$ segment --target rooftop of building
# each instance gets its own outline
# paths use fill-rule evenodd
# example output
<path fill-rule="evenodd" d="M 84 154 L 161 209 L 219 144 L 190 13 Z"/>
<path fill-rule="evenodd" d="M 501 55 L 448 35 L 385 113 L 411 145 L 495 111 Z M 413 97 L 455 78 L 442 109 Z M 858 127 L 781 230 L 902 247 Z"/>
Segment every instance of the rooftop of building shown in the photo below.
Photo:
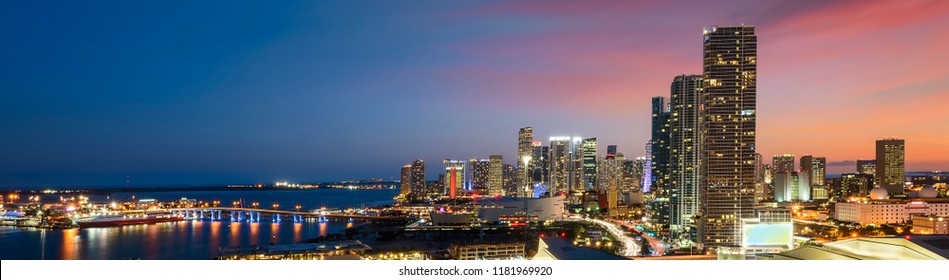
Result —
<path fill-rule="evenodd" d="M 532 259 L 535 260 L 629 260 L 628 258 L 597 250 L 590 248 L 580 247 L 573 244 L 568 240 L 558 237 L 547 237 L 540 239 L 539 249 L 537 253 Z"/>
<path fill-rule="evenodd" d="M 949 260 L 949 235 L 915 235 L 904 237 L 860 238 L 828 243 L 821 245 L 807 244 L 795 249 L 771 255 L 769 259 L 784 260 Z"/>

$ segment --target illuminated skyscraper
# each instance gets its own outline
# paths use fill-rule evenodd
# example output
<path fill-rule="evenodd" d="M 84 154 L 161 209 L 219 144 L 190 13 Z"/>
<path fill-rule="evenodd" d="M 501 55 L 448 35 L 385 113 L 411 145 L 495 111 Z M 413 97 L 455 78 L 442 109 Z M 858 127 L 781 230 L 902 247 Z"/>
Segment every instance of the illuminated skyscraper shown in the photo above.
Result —
<path fill-rule="evenodd" d="M 489 195 L 493 196 L 497 196 L 504 195 L 504 180 L 503 159 L 501 155 L 490 155 L 489 158 L 489 179 L 488 185 Z"/>
<path fill-rule="evenodd" d="M 670 178 L 669 182 L 670 214 L 670 224 L 677 227 L 688 226 L 691 219 L 698 211 L 698 183 L 701 148 L 700 142 L 701 122 L 700 118 L 702 75 L 682 75 L 675 77 L 671 85 L 669 128 L 671 132 L 669 150 L 670 159 L 669 170 Z"/>
<path fill-rule="evenodd" d="M 400 194 L 406 196 L 411 194 L 412 188 L 412 164 L 407 164 L 402 167 L 401 171 L 400 190 Z"/>
<path fill-rule="evenodd" d="M 904 181 L 905 165 L 904 161 L 905 147 L 905 143 L 903 139 L 888 139 L 876 140 L 876 170 L 875 181 L 882 187 L 886 189 L 889 195 L 903 194 L 904 190 Z"/>
<path fill-rule="evenodd" d="M 597 186 L 597 167 L 597 138 L 587 138 L 582 141 L 582 160 L 583 164 L 582 168 L 583 172 L 583 189 L 587 191 L 592 190 Z"/>
<path fill-rule="evenodd" d="M 522 195 L 521 191 L 518 186 L 517 183 L 520 172 L 516 168 L 514 165 L 507 164 L 503 164 L 503 184 L 504 194 L 508 196 L 518 196 Z"/>
<path fill-rule="evenodd" d="M 429 194 L 426 187 L 425 170 L 425 166 L 424 161 L 420 159 L 416 159 L 416 160 L 412 162 L 410 167 L 411 169 L 410 179 L 411 185 L 410 189 L 411 189 L 410 193 L 412 197 L 417 198 L 425 197 Z"/>
<path fill-rule="evenodd" d="M 617 152 L 617 145 L 608 145 L 607 148 L 607 152 L 606 156 L 608 159 L 613 158 L 616 156 Z"/>
<path fill-rule="evenodd" d="M 857 173 L 861 174 L 865 174 L 875 176 L 876 174 L 876 160 L 857 160 L 856 163 L 856 169 Z"/>
<path fill-rule="evenodd" d="M 573 137 L 570 143 L 569 165 L 568 186 L 568 193 L 571 193 L 585 190 L 583 172 L 583 160 L 582 137 Z"/>
<path fill-rule="evenodd" d="M 804 172 L 808 172 L 811 180 L 810 184 L 813 186 L 824 186 L 826 178 L 826 157 L 814 157 L 810 155 L 806 155 L 801 157 L 800 165 L 801 164 L 800 170 Z"/>
<path fill-rule="evenodd" d="M 795 167 L 795 156 L 792 154 L 785 154 L 781 155 L 774 155 L 773 158 L 772 165 L 774 168 L 774 173 L 779 173 L 796 172 L 797 170 Z"/>
<path fill-rule="evenodd" d="M 550 154 L 549 159 L 549 178 L 548 189 L 550 193 L 555 195 L 559 193 L 569 193 L 570 158 L 569 157 L 570 137 L 551 137 L 549 150 Z"/>
<path fill-rule="evenodd" d="M 754 26 L 715 26 L 704 29 L 703 80 L 703 106 L 700 110 L 703 117 L 702 131 L 703 151 L 700 180 L 700 209 L 702 217 L 699 228 L 699 242 L 707 248 L 737 247 L 741 245 L 741 219 L 754 217 L 755 168 L 754 163 L 756 131 L 756 71 L 757 41 Z"/>
<path fill-rule="evenodd" d="M 517 195 L 521 197 L 529 197 L 532 193 L 532 178 L 531 174 L 533 170 L 533 166 L 534 162 L 533 158 L 533 131 L 532 127 L 524 127 L 519 130 L 518 139 L 518 151 L 517 168 L 518 172 L 517 181 Z"/>
<path fill-rule="evenodd" d="M 651 191 L 654 195 L 652 200 L 648 202 L 650 217 L 653 223 L 665 225 L 669 223 L 670 208 L 669 205 L 671 189 L 670 182 L 670 140 L 671 134 L 669 121 L 671 114 L 669 109 L 669 105 L 664 97 L 652 97 L 652 103 L 651 148 L 650 150 L 652 159 L 652 178 Z"/>
<path fill-rule="evenodd" d="M 667 193 L 668 188 L 670 153 L 670 140 L 671 134 L 669 121 L 671 114 L 669 109 L 669 105 L 664 97 L 652 97 L 652 104 L 651 146 L 652 172 L 652 189 L 661 193 Z"/>
<path fill-rule="evenodd" d="M 450 198 L 456 198 L 457 195 L 461 195 L 464 189 L 464 182 L 466 181 L 465 166 L 465 161 L 445 159 L 443 162 L 445 167 L 445 177 L 442 183 L 445 189 L 442 194 L 448 194 Z"/>
<path fill-rule="evenodd" d="M 549 153 L 549 146 L 543 146 L 541 142 L 538 141 L 533 143 L 533 158 L 532 162 L 533 169 L 533 183 L 536 184 L 546 185 L 549 181 L 549 159 L 548 161 Z"/>
<path fill-rule="evenodd" d="M 811 189 L 810 180 L 808 172 L 785 172 L 783 173 L 777 173 L 773 181 L 775 194 L 774 195 L 776 202 L 807 201 L 811 201 Z"/>
<path fill-rule="evenodd" d="M 470 179 L 471 190 L 480 195 L 489 194 L 489 171 L 490 161 L 486 159 L 472 159 L 468 161 L 468 169 L 471 175 Z"/>

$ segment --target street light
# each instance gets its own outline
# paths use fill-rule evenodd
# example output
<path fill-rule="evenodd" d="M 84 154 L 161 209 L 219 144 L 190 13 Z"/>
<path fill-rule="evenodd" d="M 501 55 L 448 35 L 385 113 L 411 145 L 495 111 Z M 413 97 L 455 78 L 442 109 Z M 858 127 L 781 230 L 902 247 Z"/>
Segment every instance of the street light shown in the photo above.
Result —
<path fill-rule="evenodd" d="M 252 202 L 252 206 L 253 208 L 257 208 L 259 205 L 259 203 L 257 202 Z"/>
<path fill-rule="evenodd" d="M 273 205 L 272 203 L 272 207 L 275 209 L 273 210 L 277 210 L 277 209 L 279 206 L 279 204 L 275 203 Z"/>
<path fill-rule="evenodd" d="M 300 211 L 302 207 L 300 205 L 296 205 L 295 208 L 298 213 Z"/>

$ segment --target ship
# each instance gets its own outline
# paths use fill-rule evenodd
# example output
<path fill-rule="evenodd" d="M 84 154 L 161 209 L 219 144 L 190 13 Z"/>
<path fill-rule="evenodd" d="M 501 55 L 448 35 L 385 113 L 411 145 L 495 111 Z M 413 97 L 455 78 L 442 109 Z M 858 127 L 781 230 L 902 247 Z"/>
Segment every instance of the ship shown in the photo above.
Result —
<path fill-rule="evenodd" d="M 170 214 L 151 214 L 153 215 L 125 216 L 108 216 L 98 217 L 87 220 L 81 220 L 76 222 L 80 228 L 105 227 L 114 227 L 130 225 L 149 224 L 178 221 L 182 221 L 184 217 L 177 216 Z"/>

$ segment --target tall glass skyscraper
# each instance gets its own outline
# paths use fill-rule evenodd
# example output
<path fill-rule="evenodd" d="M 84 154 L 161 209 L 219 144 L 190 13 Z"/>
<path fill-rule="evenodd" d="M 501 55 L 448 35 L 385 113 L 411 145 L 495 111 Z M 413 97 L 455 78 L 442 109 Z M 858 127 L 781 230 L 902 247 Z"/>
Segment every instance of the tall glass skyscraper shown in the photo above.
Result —
<path fill-rule="evenodd" d="M 597 176 L 598 172 L 597 157 L 597 140 L 595 137 L 582 140 L 582 150 L 583 190 L 589 191 L 597 186 Z"/>
<path fill-rule="evenodd" d="M 570 166 L 570 137 L 551 137 L 550 142 L 548 162 L 549 162 L 549 177 L 548 189 L 553 196 L 561 192 L 569 194 Z"/>
<path fill-rule="evenodd" d="M 700 111 L 703 117 L 702 132 L 703 151 L 700 181 L 700 209 L 699 242 L 706 248 L 711 249 L 741 246 L 741 218 L 753 218 L 755 185 L 756 87 L 757 40 L 754 26 L 737 26 L 712 26 L 704 29 L 703 53 L 703 106 Z"/>
<path fill-rule="evenodd" d="M 516 183 L 517 187 L 516 195 L 522 197 L 529 197 L 532 193 L 532 178 L 531 174 L 533 170 L 532 165 L 534 164 L 533 149 L 533 131 L 532 127 L 524 127 L 519 130 L 518 139 L 517 177 Z"/>
<path fill-rule="evenodd" d="M 670 157 L 669 169 L 670 173 L 670 225 L 681 228 L 689 225 L 691 219 L 698 211 L 698 184 L 700 156 L 701 147 L 700 142 L 701 121 L 699 111 L 701 101 L 702 75 L 681 75 L 674 78 L 671 88 L 669 128 L 671 132 L 669 149 Z"/>
<path fill-rule="evenodd" d="M 500 155 L 489 155 L 489 168 L 488 187 L 489 195 L 494 196 L 499 196 L 504 195 L 504 182 L 503 157 Z"/>
<path fill-rule="evenodd" d="M 650 216 L 653 222 L 659 224 L 669 224 L 669 200 L 670 189 L 669 180 L 670 172 L 669 168 L 670 156 L 670 137 L 669 120 L 671 113 L 665 97 L 652 97 L 652 110 L 651 143 L 652 182 L 651 186 L 654 196 L 650 203 Z"/>

